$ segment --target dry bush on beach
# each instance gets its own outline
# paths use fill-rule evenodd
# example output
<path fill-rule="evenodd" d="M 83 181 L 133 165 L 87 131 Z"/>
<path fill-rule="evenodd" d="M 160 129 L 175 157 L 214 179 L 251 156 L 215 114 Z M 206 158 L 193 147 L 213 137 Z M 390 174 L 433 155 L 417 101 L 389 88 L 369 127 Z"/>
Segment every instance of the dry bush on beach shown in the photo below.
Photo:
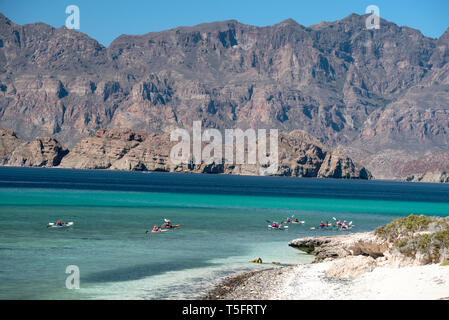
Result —
<path fill-rule="evenodd" d="M 449 257 L 449 217 L 444 218 L 438 217 L 432 217 L 420 215 L 411 215 L 407 217 L 393 220 L 392 222 L 375 230 L 375 234 L 379 237 L 387 240 L 393 243 L 393 248 L 405 256 L 415 258 L 419 256 L 421 260 L 425 261 L 428 263 L 441 262 L 445 260 Z"/>

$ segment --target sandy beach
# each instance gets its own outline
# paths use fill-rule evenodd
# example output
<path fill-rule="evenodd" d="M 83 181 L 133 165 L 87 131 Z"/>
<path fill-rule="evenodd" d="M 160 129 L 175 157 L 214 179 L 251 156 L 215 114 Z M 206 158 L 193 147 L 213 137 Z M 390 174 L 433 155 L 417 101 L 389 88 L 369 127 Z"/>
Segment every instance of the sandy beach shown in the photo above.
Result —
<path fill-rule="evenodd" d="M 206 299 L 239 300 L 367 300 L 422 300 L 449 299 L 449 266 L 441 266 L 437 264 L 422 266 L 413 266 L 400 268 L 380 267 L 376 268 L 371 272 L 366 273 L 355 278 L 345 278 L 337 279 L 326 276 L 325 272 L 333 262 L 322 262 L 295 266 L 281 267 L 255 272 L 242 274 L 227 278 L 208 295 Z"/>
<path fill-rule="evenodd" d="M 367 300 L 449 300 L 449 243 L 448 238 L 449 218 L 428 217 L 411 215 L 409 217 L 393 220 L 390 224 L 378 228 L 372 232 L 356 233 L 333 236 L 324 236 L 297 238 L 289 242 L 290 246 L 315 256 L 315 260 L 309 264 L 273 267 L 269 269 L 250 273 L 242 274 L 226 279 L 208 294 L 207 299 L 252 300 Z"/>

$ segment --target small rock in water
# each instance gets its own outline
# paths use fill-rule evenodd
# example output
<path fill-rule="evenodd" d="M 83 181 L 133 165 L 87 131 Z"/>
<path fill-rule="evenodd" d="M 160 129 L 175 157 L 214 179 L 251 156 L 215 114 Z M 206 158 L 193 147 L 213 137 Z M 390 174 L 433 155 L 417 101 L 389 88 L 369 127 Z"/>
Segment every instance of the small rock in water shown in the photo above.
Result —
<path fill-rule="evenodd" d="M 262 260 L 260 257 L 255 259 L 249 261 L 249 262 L 254 263 L 262 264 Z"/>

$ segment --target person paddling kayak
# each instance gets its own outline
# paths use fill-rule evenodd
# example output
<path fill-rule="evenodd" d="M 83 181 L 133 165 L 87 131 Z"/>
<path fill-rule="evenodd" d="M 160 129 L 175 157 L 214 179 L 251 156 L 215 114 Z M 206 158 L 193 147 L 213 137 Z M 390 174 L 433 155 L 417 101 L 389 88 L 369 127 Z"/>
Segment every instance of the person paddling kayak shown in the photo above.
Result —
<path fill-rule="evenodd" d="M 166 219 L 165 222 L 165 227 L 168 228 L 172 228 L 173 226 L 170 221 L 171 220 Z"/>
<path fill-rule="evenodd" d="M 279 228 L 280 227 L 278 223 L 274 222 L 273 221 L 272 228 Z"/>
<path fill-rule="evenodd" d="M 151 230 L 154 232 L 158 232 L 160 228 L 159 227 L 158 225 L 154 225 L 153 229 Z"/>
<path fill-rule="evenodd" d="M 293 220 L 294 223 L 298 223 L 299 222 L 298 218 L 296 218 Z"/>
<path fill-rule="evenodd" d="M 57 226 L 63 226 L 63 224 L 64 224 L 62 220 L 58 220 L 57 222 Z"/>

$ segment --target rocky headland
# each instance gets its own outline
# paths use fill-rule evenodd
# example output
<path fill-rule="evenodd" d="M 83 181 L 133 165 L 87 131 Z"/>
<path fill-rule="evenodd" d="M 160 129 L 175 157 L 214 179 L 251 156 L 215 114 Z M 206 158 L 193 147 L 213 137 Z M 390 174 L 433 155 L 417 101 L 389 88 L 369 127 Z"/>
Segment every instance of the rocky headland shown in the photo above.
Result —
<path fill-rule="evenodd" d="M 409 217 L 394 220 L 389 224 L 378 228 L 372 232 L 347 234 L 327 237 L 310 237 L 292 240 L 288 245 L 315 256 L 314 260 L 311 264 L 274 268 L 264 271 L 259 271 L 247 276 L 239 275 L 236 282 L 232 277 L 226 280 L 207 296 L 208 299 L 444 299 L 449 297 L 449 218 L 410 215 Z"/>
<path fill-rule="evenodd" d="M 13 131 L 8 129 L 0 129 L 0 163 L 5 166 L 55 167 L 62 168 L 87 169 L 102 169 L 132 171 L 151 171 L 236 174 L 247 175 L 259 175 L 260 164 L 225 164 L 223 160 L 210 163 L 195 164 L 191 162 L 187 164 L 173 164 L 170 160 L 170 150 L 177 142 L 170 141 L 170 135 L 163 133 L 150 133 L 128 129 L 98 130 L 94 137 L 85 138 L 75 144 L 70 151 L 61 145 L 56 139 L 49 137 L 39 137 L 30 142 L 19 139 Z M 355 179 L 372 179 L 369 171 L 354 162 L 342 152 L 330 150 L 311 136 L 301 131 L 297 130 L 289 133 L 280 133 L 278 139 L 279 167 L 275 175 L 282 176 L 332 178 Z"/>
<path fill-rule="evenodd" d="M 441 183 L 449 183 L 449 171 L 443 170 L 445 171 L 435 171 L 427 172 L 423 174 L 412 175 L 407 177 L 406 181 L 416 182 L 420 182 Z"/>
<path fill-rule="evenodd" d="M 449 259 L 449 218 L 445 218 L 411 215 L 409 217 L 394 220 L 389 224 L 378 228 L 372 232 L 350 234 L 332 237 L 311 237 L 292 240 L 288 245 L 315 256 L 314 263 L 336 260 L 329 272 L 334 275 L 350 277 L 361 274 L 378 266 L 385 266 L 400 267 L 412 265 L 423 265 L 435 263 L 441 263 Z M 353 268 L 360 268 L 359 271 Z"/>

